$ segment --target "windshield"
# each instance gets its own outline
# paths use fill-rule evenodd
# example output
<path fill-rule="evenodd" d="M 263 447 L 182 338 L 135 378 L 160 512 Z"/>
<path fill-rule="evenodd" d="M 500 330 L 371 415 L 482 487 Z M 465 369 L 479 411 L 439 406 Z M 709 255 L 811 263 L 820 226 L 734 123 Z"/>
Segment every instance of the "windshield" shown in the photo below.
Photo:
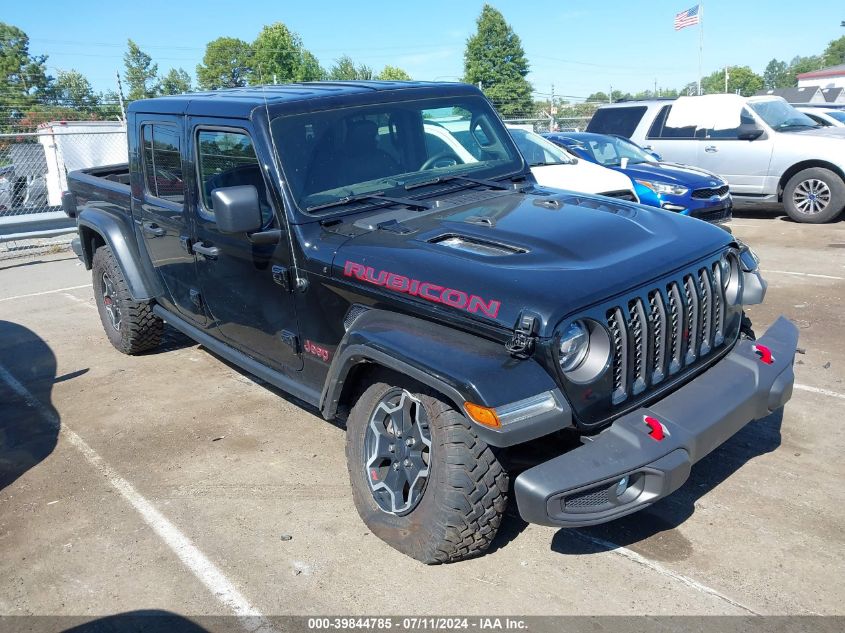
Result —
<path fill-rule="evenodd" d="M 767 124 L 775 130 L 781 131 L 790 129 L 811 128 L 819 127 L 811 118 L 800 112 L 792 106 L 781 99 L 765 99 L 767 100 L 751 101 L 748 104 Z"/>
<path fill-rule="evenodd" d="M 558 164 L 573 164 L 574 160 L 567 152 L 536 133 L 518 128 L 507 128 L 529 166 L 553 165 Z"/>
<path fill-rule="evenodd" d="M 628 164 L 637 164 L 656 161 L 655 157 L 631 142 L 614 136 L 601 136 L 578 141 L 580 149 L 592 155 L 598 164 L 608 167 L 617 167 L 621 165 L 623 159 L 627 159 Z"/>
<path fill-rule="evenodd" d="M 304 212 L 311 212 L 361 200 L 361 204 L 372 203 L 373 197 L 365 198 L 366 194 L 403 195 L 416 184 L 444 182 L 457 175 L 486 179 L 502 177 L 522 170 L 523 164 L 498 118 L 486 100 L 476 97 L 452 97 L 443 99 L 412 100 L 283 116 L 272 121 L 271 128 L 280 156 L 283 171 L 296 203 Z"/>

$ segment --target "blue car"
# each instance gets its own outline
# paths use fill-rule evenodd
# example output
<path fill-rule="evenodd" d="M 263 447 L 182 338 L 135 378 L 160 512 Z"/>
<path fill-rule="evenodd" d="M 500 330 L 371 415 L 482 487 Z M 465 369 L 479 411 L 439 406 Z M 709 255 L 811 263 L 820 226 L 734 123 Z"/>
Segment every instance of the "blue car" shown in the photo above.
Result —
<path fill-rule="evenodd" d="M 714 223 L 728 222 L 732 215 L 732 201 L 727 182 L 721 177 L 696 167 L 662 162 L 658 156 L 643 149 L 629 140 L 618 136 L 592 133 L 578 133 L 559 132 L 543 134 L 547 139 L 585 160 L 619 171 L 630 177 L 634 184 L 641 203 L 690 216 Z"/>

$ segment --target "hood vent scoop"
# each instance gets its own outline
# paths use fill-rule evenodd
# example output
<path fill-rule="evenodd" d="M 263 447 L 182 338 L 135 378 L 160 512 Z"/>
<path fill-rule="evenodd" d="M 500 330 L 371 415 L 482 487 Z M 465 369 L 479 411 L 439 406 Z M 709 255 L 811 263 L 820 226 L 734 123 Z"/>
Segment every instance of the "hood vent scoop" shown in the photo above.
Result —
<path fill-rule="evenodd" d="M 429 239 L 429 243 L 438 245 L 476 255 L 487 256 L 504 256 L 518 254 L 527 252 L 525 249 L 495 242 L 456 234 L 446 234 Z"/>

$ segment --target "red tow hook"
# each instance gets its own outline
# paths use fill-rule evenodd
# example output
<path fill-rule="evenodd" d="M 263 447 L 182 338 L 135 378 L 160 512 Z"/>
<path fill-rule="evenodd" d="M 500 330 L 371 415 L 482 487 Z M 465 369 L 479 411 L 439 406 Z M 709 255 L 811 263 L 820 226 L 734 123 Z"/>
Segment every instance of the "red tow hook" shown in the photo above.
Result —
<path fill-rule="evenodd" d="M 649 434 L 655 441 L 662 441 L 665 436 L 665 430 L 662 424 L 656 419 L 650 416 L 644 416 L 643 421 L 650 429 Z"/>
<path fill-rule="evenodd" d="M 774 361 L 771 350 L 767 347 L 759 344 L 755 344 L 754 349 L 755 353 L 757 353 L 761 361 L 766 364 L 772 364 Z"/>

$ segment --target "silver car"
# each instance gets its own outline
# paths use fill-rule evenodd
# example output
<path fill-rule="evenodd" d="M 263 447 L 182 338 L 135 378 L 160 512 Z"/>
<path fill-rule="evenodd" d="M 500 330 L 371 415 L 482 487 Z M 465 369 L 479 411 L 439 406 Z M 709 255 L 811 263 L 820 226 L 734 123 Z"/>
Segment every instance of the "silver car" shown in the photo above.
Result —
<path fill-rule="evenodd" d="M 600 107 L 587 128 L 588 132 L 620 134 L 661 155 L 668 160 L 697 166 L 718 174 L 728 181 L 735 202 L 769 203 L 782 201 L 789 216 L 798 222 L 821 223 L 835 219 L 845 209 L 845 128 L 822 127 L 779 97 L 767 96 L 746 98 L 726 94 L 610 104 Z"/>

